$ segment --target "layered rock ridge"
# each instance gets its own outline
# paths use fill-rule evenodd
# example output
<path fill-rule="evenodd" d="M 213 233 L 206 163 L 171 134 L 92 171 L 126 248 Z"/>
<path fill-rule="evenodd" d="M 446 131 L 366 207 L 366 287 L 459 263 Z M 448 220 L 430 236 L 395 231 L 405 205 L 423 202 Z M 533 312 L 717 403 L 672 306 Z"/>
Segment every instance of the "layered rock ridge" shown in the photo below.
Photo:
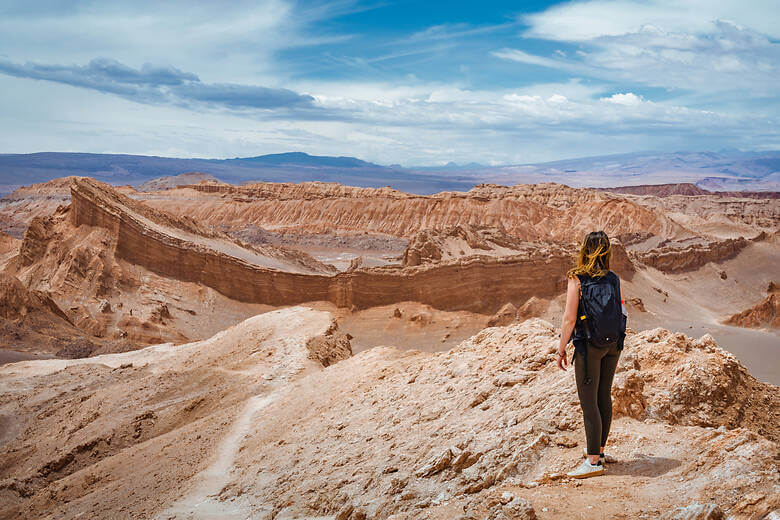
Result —
<path fill-rule="evenodd" d="M 580 240 L 584 232 L 594 229 L 610 229 L 614 235 L 640 230 L 671 239 L 690 237 L 696 234 L 666 217 L 660 212 L 646 208 L 619 195 L 587 189 L 577 189 L 551 183 L 510 187 L 488 184 L 479 185 L 467 192 L 444 192 L 428 196 L 413 195 L 388 188 L 359 188 L 330 183 L 261 183 L 238 186 L 204 182 L 189 186 L 185 189 L 212 195 L 208 197 L 177 197 L 176 207 L 169 209 L 179 215 L 187 214 L 214 227 L 225 226 L 235 228 L 252 225 L 275 231 L 318 233 L 325 232 L 358 232 L 379 233 L 408 238 L 418 231 L 468 225 L 498 228 L 524 240 L 552 240 L 565 242 Z M 166 201 L 150 197 L 149 205 L 168 209 Z"/>
<path fill-rule="evenodd" d="M 117 193 L 107 186 L 88 179 L 75 179 L 72 186 L 72 202 L 69 219 L 76 226 L 91 226 L 108 230 L 116 238 L 115 251 L 116 257 L 145 267 L 164 276 L 206 285 L 235 300 L 273 305 L 286 305 L 318 300 L 331 302 L 342 307 L 364 308 L 404 301 L 416 301 L 446 310 L 471 310 L 491 314 L 507 302 L 515 302 L 520 305 L 532 296 L 551 297 L 564 290 L 564 274 L 571 261 L 572 250 L 553 244 L 542 247 L 525 245 L 504 256 L 472 255 L 430 265 L 359 268 L 344 273 L 330 274 L 335 271 L 303 254 L 298 257 L 262 255 L 276 248 L 260 250 L 232 242 L 220 234 L 203 228 L 197 222 L 171 216 Z M 31 227 L 28 251 L 32 250 L 37 227 Z M 517 239 L 512 239 L 508 245 L 517 246 Z"/>

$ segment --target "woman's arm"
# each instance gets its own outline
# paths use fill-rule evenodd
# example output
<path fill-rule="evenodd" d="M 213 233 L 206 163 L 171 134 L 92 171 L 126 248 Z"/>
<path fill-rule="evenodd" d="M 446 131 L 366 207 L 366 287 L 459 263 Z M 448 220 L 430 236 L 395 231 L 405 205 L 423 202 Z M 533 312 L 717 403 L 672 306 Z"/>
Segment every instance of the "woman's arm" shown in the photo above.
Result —
<path fill-rule="evenodd" d="M 568 279 L 566 305 L 564 314 L 562 320 L 560 340 L 558 348 L 558 367 L 564 370 L 567 363 L 565 353 L 565 348 L 568 343 L 575 325 L 577 317 L 577 312 L 579 300 L 579 279 Z"/>

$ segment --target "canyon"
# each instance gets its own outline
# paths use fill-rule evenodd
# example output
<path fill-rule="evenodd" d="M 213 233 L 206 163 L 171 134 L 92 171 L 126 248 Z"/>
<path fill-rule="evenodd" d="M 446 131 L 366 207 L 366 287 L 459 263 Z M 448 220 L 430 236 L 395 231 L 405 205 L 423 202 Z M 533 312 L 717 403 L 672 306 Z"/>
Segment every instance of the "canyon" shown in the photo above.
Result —
<path fill-rule="evenodd" d="M 205 175 L 190 173 L 129 186 L 111 186 L 86 177 L 68 177 L 18 189 L 0 202 L 0 433 L 0 518 L 110 517 L 173 518 L 225 517 L 366 519 L 435 518 L 485 519 L 598 517 L 586 508 L 590 496 L 611 497 L 608 515 L 617 518 L 694 518 L 717 517 L 754 518 L 780 513 L 778 480 L 780 379 L 778 304 L 780 199 L 758 193 L 701 193 L 685 185 L 623 190 L 575 188 L 553 183 L 507 186 L 481 183 L 468 191 L 418 195 L 391 189 L 348 186 L 329 182 L 227 184 Z M 566 279 L 584 232 L 604 228 L 612 240 L 612 269 L 620 276 L 629 312 L 629 332 L 613 390 L 615 417 L 607 477 L 575 482 L 564 475 L 581 457 L 584 438 L 573 376 L 555 367 L 554 351 L 565 300 Z"/>

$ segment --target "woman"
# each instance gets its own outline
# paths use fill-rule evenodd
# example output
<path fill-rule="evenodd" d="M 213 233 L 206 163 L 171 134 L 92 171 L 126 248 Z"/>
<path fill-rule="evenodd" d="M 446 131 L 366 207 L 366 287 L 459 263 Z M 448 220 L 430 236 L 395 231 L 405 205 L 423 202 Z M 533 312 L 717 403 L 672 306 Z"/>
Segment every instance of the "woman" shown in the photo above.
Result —
<path fill-rule="evenodd" d="M 586 458 L 577 468 L 567 474 L 571 477 L 584 478 L 603 474 L 606 460 L 604 451 L 611 424 L 612 413 L 611 388 L 623 341 L 623 337 L 606 347 L 598 347 L 587 341 L 584 326 L 577 325 L 582 282 L 587 283 L 595 278 L 608 277 L 604 282 L 613 283 L 622 305 L 623 299 L 618 276 L 610 270 L 611 246 L 607 235 L 602 231 L 587 233 L 579 253 L 576 266 L 567 272 L 568 283 L 566 304 L 558 350 L 558 365 L 563 371 L 567 365 L 565 348 L 571 338 L 576 350 L 572 358 L 578 394 L 583 414 L 587 445 L 585 452 Z"/>

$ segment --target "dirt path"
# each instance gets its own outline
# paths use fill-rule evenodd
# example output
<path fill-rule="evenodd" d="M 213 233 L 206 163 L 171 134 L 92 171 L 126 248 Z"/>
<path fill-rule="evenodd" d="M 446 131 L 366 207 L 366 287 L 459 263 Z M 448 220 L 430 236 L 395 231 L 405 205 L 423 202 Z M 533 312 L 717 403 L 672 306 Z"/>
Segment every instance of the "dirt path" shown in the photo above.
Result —
<path fill-rule="evenodd" d="M 230 431 L 221 442 L 217 450 L 216 459 L 209 467 L 194 478 L 196 482 L 193 490 L 159 515 L 159 519 L 207 519 L 211 518 L 230 519 L 246 519 L 250 513 L 239 501 L 220 501 L 220 494 L 230 480 L 234 470 L 234 464 L 240 447 L 245 437 L 252 429 L 252 421 L 255 415 L 271 403 L 277 400 L 284 389 L 267 394 L 254 396 L 247 400 L 241 413 L 235 421 Z"/>

